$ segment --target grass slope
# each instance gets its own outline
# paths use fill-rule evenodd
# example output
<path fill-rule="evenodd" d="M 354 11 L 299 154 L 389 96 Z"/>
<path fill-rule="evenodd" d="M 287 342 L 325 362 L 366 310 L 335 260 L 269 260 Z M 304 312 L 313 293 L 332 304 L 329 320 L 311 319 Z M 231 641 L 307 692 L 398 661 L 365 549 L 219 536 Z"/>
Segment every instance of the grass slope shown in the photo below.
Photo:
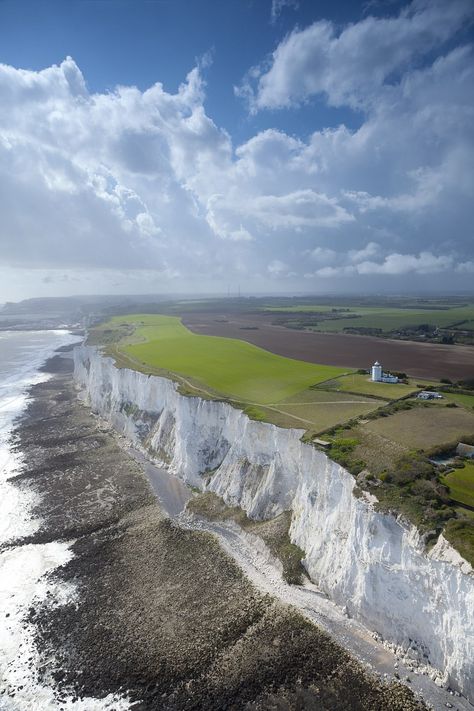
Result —
<path fill-rule="evenodd" d="M 111 330 L 125 323 L 135 325 L 135 332 L 116 346 L 119 351 L 140 363 L 188 377 L 224 395 L 263 404 L 277 402 L 310 386 L 342 374 L 345 369 L 329 366 L 312 364 L 286 358 L 276 355 L 240 340 L 194 334 L 185 327 L 178 318 L 159 315 L 127 315 L 113 318 L 107 325 Z"/>
<path fill-rule="evenodd" d="M 465 468 L 456 469 L 443 477 L 443 482 L 449 487 L 450 495 L 454 501 L 474 507 L 474 462 L 466 462 Z"/>
<path fill-rule="evenodd" d="M 447 392 L 443 394 L 443 398 L 450 401 L 455 402 L 460 405 L 468 409 L 474 409 L 474 394 L 472 395 L 453 393 Z"/>

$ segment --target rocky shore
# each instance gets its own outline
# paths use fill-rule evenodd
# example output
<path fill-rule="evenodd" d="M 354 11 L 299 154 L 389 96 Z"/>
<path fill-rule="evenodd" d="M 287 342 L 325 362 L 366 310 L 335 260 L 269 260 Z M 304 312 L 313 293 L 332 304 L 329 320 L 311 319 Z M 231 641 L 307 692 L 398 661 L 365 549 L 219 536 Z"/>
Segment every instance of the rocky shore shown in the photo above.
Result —
<path fill-rule="evenodd" d="M 130 708 L 142 711 L 192 709 L 288 709 L 413 711 L 424 708 L 407 687 L 397 684 L 386 685 L 374 677 L 323 632 L 292 609 L 257 591 L 230 558 L 222 550 L 213 535 L 184 529 L 163 514 L 140 464 L 129 457 L 112 433 L 77 400 L 71 375 L 72 363 L 66 352 L 51 359 L 46 366 L 53 378 L 32 388 L 32 401 L 15 430 L 15 444 L 23 454 L 23 467 L 15 482 L 39 495 L 35 515 L 43 521 L 38 531 L 20 543 L 43 543 L 60 540 L 72 541 L 72 559 L 51 574 L 54 580 L 75 590 L 66 602 L 47 598 L 32 605 L 27 620 L 35 626 L 35 644 L 40 656 L 39 674 L 44 683 L 52 683 L 57 690 L 58 710 L 65 696 L 102 698 L 111 693 L 130 698 Z"/>

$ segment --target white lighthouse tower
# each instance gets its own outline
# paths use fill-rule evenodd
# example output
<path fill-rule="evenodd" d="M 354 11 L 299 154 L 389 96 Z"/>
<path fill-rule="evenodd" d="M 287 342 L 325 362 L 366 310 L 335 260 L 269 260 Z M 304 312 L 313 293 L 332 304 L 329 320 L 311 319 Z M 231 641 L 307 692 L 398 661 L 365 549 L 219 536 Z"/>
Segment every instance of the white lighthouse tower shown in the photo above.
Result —
<path fill-rule="evenodd" d="M 376 361 L 372 367 L 371 370 L 371 380 L 374 382 L 381 382 L 383 377 L 383 372 L 381 364 L 377 361 Z"/>

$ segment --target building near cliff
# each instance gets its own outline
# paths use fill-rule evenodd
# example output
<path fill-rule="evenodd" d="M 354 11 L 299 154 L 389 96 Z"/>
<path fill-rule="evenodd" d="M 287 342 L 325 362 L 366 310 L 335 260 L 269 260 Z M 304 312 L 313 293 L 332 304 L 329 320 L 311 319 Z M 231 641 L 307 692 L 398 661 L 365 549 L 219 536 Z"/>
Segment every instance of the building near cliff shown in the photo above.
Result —
<path fill-rule="evenodd" d="M 421 391 L 416 395 L 417 399 L 426 400 L 438 399 L 442 399 L 443 397 L 439 392 L 433 391 Z"/>
<path fill-rule="evenodd" d="M 460 442 L 456 448 L 456 455 L 459 456 L 465 457 L 470 459 L 474 459 L 474 445 L 472 445 Z"/>
<path fill-rule="evenodd" d="M 373 365 L 371 369 L 371 379 L 373 382 L 394 383 L 398 383 L 398 377 L 389 373 L 384 372 L 381 364 L 377 360 Z"/>

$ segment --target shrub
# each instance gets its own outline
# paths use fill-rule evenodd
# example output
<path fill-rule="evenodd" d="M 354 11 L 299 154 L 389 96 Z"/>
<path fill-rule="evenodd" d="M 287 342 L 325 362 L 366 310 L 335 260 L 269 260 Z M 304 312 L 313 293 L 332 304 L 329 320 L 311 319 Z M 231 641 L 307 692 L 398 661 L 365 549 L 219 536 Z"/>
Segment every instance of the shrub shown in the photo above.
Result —
<path fill-rule="evenodd" d="M 462 387 L 468 390 L 474 390 L 474 378 L 470 378 L 470 379 L 461 380 L 458 384 Z"/>
<path fill-rule="evenodd" d="M 421 456 L 417 455 L 404 455 L 398 460 L 394 469 L 389 472 L 390 477 L 390 481 L 400 486 L 413 482 L 417 479 L 426 478 L 432 478 L 434 475 L 434 467 L 428 460 Z"/>

